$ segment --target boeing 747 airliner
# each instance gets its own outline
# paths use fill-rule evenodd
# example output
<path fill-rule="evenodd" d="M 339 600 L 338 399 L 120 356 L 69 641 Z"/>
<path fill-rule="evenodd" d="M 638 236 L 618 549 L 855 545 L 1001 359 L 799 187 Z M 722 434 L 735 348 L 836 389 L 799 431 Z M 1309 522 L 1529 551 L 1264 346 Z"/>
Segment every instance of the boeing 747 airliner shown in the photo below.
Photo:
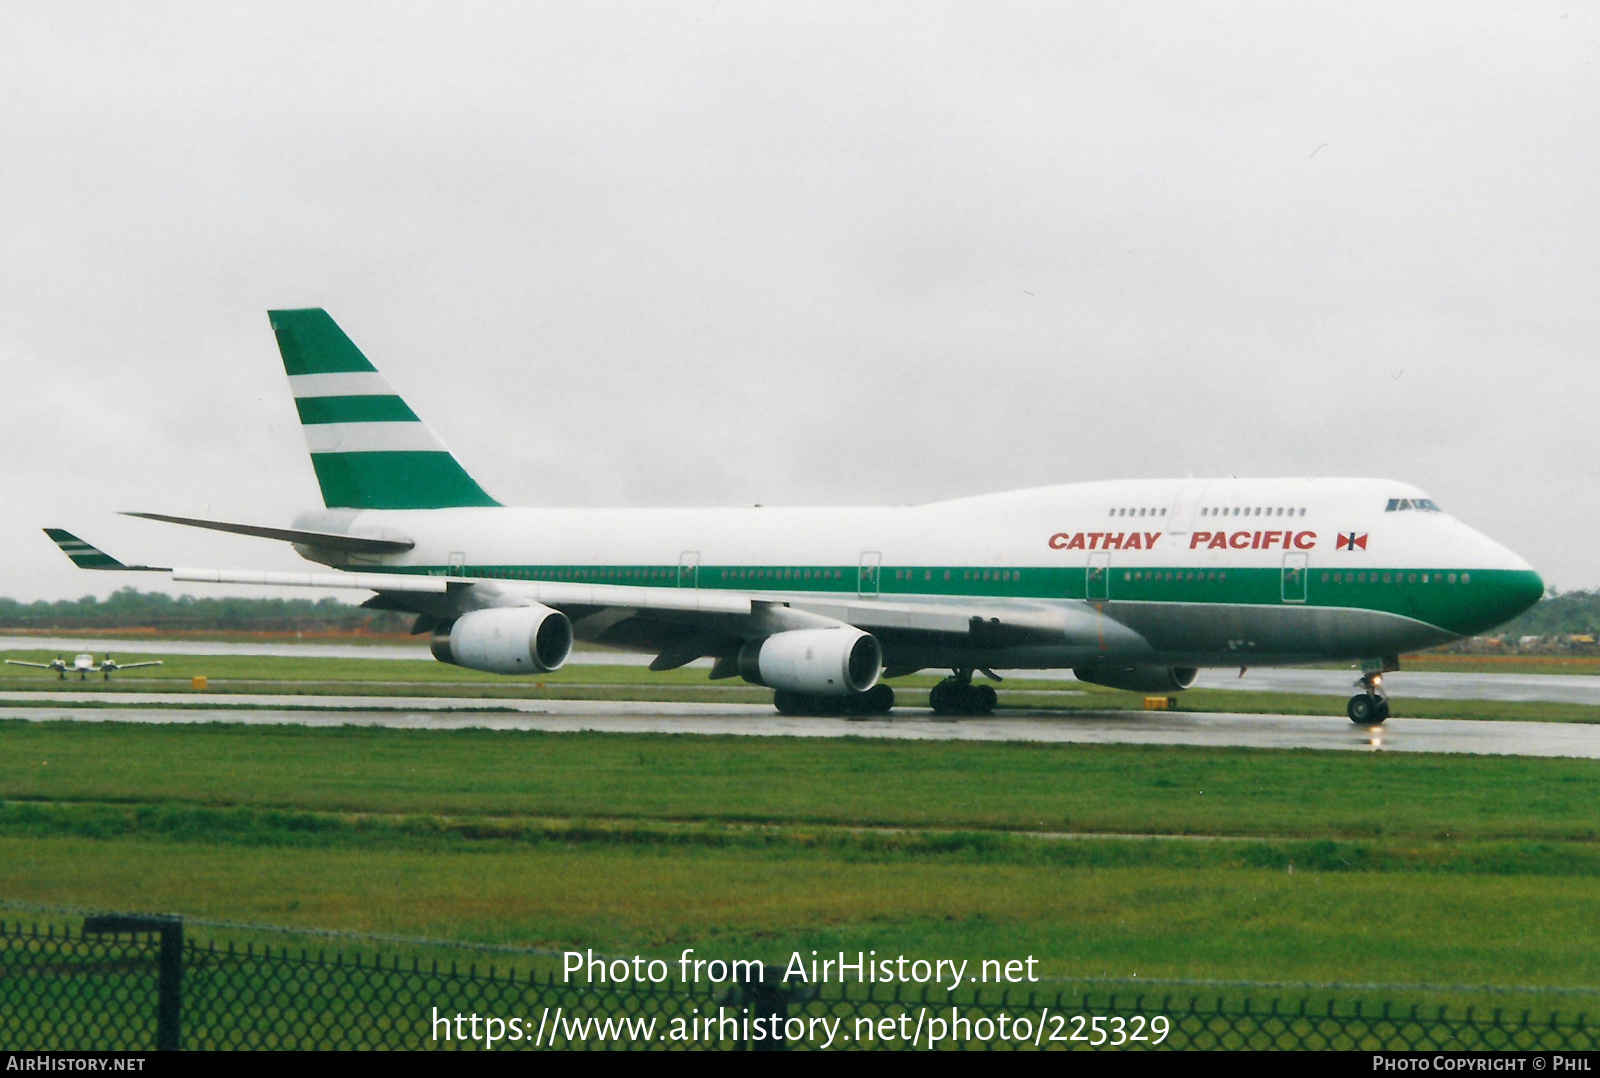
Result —
<path fill-rule="evenodd" d="M 1346 713 L 1356 723 L 1381 723 L 1389 711 L 1381 680 L 1403 653 L 1481 633 L 1530 607 L 1545 591 L 1541 577 L 1522 559 L 1439 508 L 1421 489 L 1386 479 L 1189 479 L 1086 482 L 893 508 L 550 509 L 504 507 L 484 492 L 323 309 L 269 312 L 325 504 L 285 528 L 149 514 L 148 518 L 290 542 L 303 557 L 335 570 L 298 573 L 170 568 L 175 581 L 360 589 L 374 592 L 367 607 L 416 613 L 415 632 L 431 632 L 433 654 L 443 662 L 503 674 L 537 675 L 563 666 L 576 639 L 654 654 L 654 671 L 712 657 L 711 678 L 739 677 L 774 689 L 779 712 L 867 715 L 889 711 L 895 700 L 888 681 L 925 669 L 949 669 L 929 701 L 942 714 L 983 714 L 995 707 L 996 691 L 973 676 L 1009 669 L 1069 668 L 1087 683 L 1163 694 L 1191 686 L 1200 668 L 1350 662 L 1362 670 Z M 61 532 L 85 569 L 131 569 L 73 537 Z"/>

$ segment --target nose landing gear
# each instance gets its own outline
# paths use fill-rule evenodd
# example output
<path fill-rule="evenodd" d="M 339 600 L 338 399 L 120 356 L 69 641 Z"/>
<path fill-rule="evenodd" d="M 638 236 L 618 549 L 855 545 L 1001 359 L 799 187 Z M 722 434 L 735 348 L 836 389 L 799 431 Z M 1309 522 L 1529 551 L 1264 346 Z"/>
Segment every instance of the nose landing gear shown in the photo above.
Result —
<path fill-rule="evenodd" d="M 1389 701 L 1382 688 L 1382 671 L 1364 672 L 1355 685 L 1364 692 L 1351 697 L 1347 705 L 1347 715 L 1352 722 L 1361 725 L 1377 725 L 1387 720 L 1390 710 Z"/>

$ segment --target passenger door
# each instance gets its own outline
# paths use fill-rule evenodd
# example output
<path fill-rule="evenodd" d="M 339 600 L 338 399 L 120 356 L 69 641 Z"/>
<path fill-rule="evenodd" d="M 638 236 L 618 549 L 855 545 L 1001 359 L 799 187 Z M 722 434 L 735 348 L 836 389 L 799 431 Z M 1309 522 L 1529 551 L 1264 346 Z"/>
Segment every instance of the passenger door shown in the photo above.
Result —
<path fill-rule="evenodd" d="M 1110 555 L 1106 552 L 1095 552 L 1090 554 L 1086 571 L 1086 582 L 1085 589 L 1086 599 L 1091 602 L 1106 601 L 1109 597 Z"/>
<path fill-rule="evenodd" d="M 1288 553 L 1283 556 L 1282 579 L 1282 602 L 1287 603 L 1303 603 L 1307 601 L 1308 553 Z"/>
<path fill-rule="evenodd" d="M 881 552 L 870 551 L 861 553 L 858 574 L 858 594 L 864 598 L 876 598 L 879 594 L 879 580 L 881 560 Z"/>
<path fill-rule="evenodd" d="M 1164 530 L 1169 534 L 1175 536 L 1187 536 L 1208 484 L 1189 482 L 1182 487 L 1164 523 Z"/>

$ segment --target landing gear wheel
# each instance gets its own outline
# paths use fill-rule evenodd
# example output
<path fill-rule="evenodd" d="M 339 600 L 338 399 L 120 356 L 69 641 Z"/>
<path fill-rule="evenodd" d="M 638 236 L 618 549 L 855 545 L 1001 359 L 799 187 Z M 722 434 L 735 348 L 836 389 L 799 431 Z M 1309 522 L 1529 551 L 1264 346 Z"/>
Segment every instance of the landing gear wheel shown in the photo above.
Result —
<path fill-rule="evenodd" d="M 1361 725 L 1374 725 L 1383 723 L 1389 716 L 1388 699 L 1364 693 L 1351 697 L 1347 705 L 1347 715 L 1352 722 Z"/>
<path fill-rule="evenodd" d="M 944 715 L 984 715 L 992 712 L 997 703 L 997 695 L 994 689 L 989 685 L 974 686 L 968 681 L 963 681 L 957 678 L 950 678 L 941 682 L 930 691 L 929 704 L 936 713 Z"/>
<path fill-rule="evenodd" d="M 879 684 L 867 692 L 846 698 L 846 711 L 852 717 L 862 717 L 886 714 L 894 707 L 895 697 L 893 689 L 887 685 Z"/>
<path fill-rule="evenodd" d="M 785 690 L 779 690 L 774 693 L 773 702 L 776 709 L 781 715 L 798 715 L 803 713 L 805 698 L 800 694 Z"/>

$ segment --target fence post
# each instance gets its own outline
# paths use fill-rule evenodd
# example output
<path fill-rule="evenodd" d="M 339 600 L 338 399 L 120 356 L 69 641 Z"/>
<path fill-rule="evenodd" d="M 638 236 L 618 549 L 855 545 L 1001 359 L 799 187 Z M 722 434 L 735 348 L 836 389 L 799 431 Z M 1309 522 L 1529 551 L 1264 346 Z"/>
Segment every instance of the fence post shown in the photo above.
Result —
<path fill-rule="evenodd" d="M 182 1046 L 181 998 L 183 962 L 183 927 L 181 919 L 174 917 L 148 917 L 116 915 L 86 917 L 83 927 L 84 935 L 128 933 L 160 933 L 158 968 L 156 1050 L 161 1051 L 179 1051 Z"/>
<path fill-rule="evenodd" d="M 753 1018 L 766 1023 L 769 1029 L 776 1027 L 780 1032 L 776 1038 L 769 1036 L 759 1040 L 752 1037 L 745 1043 L 746 1050 L 759 1051 L 787 1051 L 787 1044 L 781 1033 L 787 1014 L 787 1001 L 788 994 L 782 986 L 766 983 L 767 972 L 763 966 L 759 980 L 753 977 L 746 971 L 738 982 Z"/>

